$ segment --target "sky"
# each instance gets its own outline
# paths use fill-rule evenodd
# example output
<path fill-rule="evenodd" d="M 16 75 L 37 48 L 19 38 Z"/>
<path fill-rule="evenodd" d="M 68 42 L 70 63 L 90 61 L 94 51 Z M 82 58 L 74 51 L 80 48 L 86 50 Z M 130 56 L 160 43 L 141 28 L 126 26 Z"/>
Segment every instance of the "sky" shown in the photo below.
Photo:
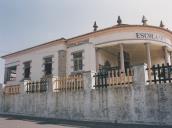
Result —
<path fill-rule="evenodd" d="M 26 48 L 40 44 L 63 37 L 67 38 L 75 36 L 89 32 L 93 30 L 92 25 L 96 20 L 99 27 L 98 29 L 109 27 L 116 24 L 117 17 L 121 15 L 122 22 L 125 24 L 141 24 L 141 19 L 144 14 L 148 20 L 148 24 L 156 26 L 160 26 L 159 25 L 162 19 L 166 27 L 172 30 L 172 14 L 171 16 L 172 8 L 172 0 L 0 0 L 0 56 Z M 4 73 L 4 60 L 0 59 L 0 83 L 4 82 L 3 81 Z"/>

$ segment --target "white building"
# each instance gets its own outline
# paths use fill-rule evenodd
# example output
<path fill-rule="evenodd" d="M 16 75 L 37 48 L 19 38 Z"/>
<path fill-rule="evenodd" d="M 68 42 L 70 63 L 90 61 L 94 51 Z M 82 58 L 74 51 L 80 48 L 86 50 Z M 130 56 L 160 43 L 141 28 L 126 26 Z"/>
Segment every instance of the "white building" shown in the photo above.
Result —
<path fill-rule="evenodd" d="M 91 71 L 96 72 L 105 65 L 109 67 L 119 67 L 121 72 L 125 72 L 125 69 L 129 67 L 134 65 L 146 63 L 149 69 L 152 65 L 157 64 L 167 63 L 171 64 L 172 38 L 172 32 L 164 27 L 161 21 L 160 27 L 153 26 L 147 25 L 147 21 L 144 16 L 142 20 L 143 24 L 141 25 L 133 25 L 123 24 L 119 16 L 117 19 L 118 24 L 108 28 L 97 30 L 97 26 L 98 25 L 94 24 L 94 31 L 89 33 L 68 39 L 63 38 L 49 42 L 13 53 L 6 55 L 2 56 L 3 59 L 5 59 L 5 76 L 4 78 L 6 86 L 19 85 L 25 80 L 39 80 L 44 77 L 60 76 L 73 75 L 71 74 L 81 73 L 84 71 Z"/>

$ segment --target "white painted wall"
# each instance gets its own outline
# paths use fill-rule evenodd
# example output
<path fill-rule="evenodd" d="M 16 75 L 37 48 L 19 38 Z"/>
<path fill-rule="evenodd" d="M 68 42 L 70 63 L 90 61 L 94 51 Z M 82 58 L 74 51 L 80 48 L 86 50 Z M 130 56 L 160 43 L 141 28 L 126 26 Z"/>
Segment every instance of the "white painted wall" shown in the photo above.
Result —
<path fill-rule="evenodd" d="M 95 45 L 91 43 L 84 43 L 79 45 L 68 47 L 67 52 L 67 74 L 71 74 L 69 73 L 73 72 L 73 60 L 72 62 L 73 57 L 72 53 L 75 52 L 79 51 L 83 51 L 83 71 L 96 71 L 96 58 L 95 49 Z"/>
<path fill-rule="evenodd" d="M 116 58 L 110 54 L 107 53 L 103 51 L 99 51 L 97 55 L 95 48 L 96 48 L 103 44 L 106 45 L 112 45 L 112 46 L 118 43 L 142 43 L 149 42 L 163 46 L 165 45 L 168 46 L 168 50 L 172 50 L 171 44 L 172 44 L 170 40 L 171 38 L 168 34 L 163 31 L 157 30 L 157 33 L 154 29 L 149 29 L 131 28 L 129 29 L 124 28 L 106 33 L 102 34 L 104 35 L 93 36 L 89 38 L 89 42 L 85 43 L 78 44 L 74 46 L 68 46 L 67 49 L 65 44 L 58 44 L 55 46 L 49 46 L 45 48 L 25 54 L 8 59 L 6 59 L 6 66 L 18 65 L 17 68 L 17 78 L 15 83 L 15 81 L 6 83 L 11 85 L 19 83 L 23 78 L 23 62 L 32 60 L 31 67 L 31 79 L 34 80 L 39 80 L 43 75 L 43 57 L 50 56 L 48 55 L 53 55 L 53 75 L 57 75 L 58 73 L 58 50 L 67 50 L 67 62 L 66 64 L 67 70 L 66 70 L 68 75 L 72 73 L 73 71 L 73 56 L 71 53 L 83 50 L 83 71 L 96 71 L 96 67 L 99 63 L 103 65 L 107 58 L 110 62 L 112 66 L 113 66 L 117 65 Z M 163 36 L 165 42 L 161 42 L 149 40 L 136 40 L 136 32 L 151 33 L 157 34 L 158 35 Z M 164 58 L 163 53 L 159 52 L 157 52 L 152 54 L 152 58 L 153 58 L 152 64 L 157 63 L 162 63 L 164 62 Z M 133 64 L 141 63 L 146 61 L 145 57 L 140 61 L 139 55 L 138 58 L 134 58 L 135 62 L 133 60 Z"/>
<path fill-rule="evenodd" d="M 31 63 L 31 80 L 40 80 L 40 79 L 43 75 L 43 68 L 44 70 L 43 61 L 44 63 L 43 59 L 44 57 L 53 55 L 53 66 L 52 64 L 53 71 L 53 75 L 57 76 L 58 74 L 58 51 L 61 50 L 66 50 L 66 46 L 64 44 L 60 44 L 60 45 L 50 47 L 38 50 L 39 51 L 35 51 L 22 55 L 8 59 L 6 59 L 5 64 L 6 62 L 6 67 L 14 66 L 17 65 L 17 76 L 16 81 L 9 81 L 8 80 L 7 85 L 16 85 L 21 83 L 19 82 L 23 79 L 23 75 L 24 71 L 23 69 L 24 67 L 23 62 L 29 61 L 33 61 Z M 72 71 L 73 73 L 73 60 L 72 62 L 73 57 L 71 53 L 76 52 L 82 50 L 83 52 L 83 71 L 96 71 L 96 61 L 95 48 L 94 44 L 90 43 L 84 43 L 86 44 L 81 44 L 77 46 L 67 48 L 67 64 L 66 62 L 67 68 L 67 72 L 68 76 Z"/>
<path fill-rule="evenodd" d="M 141 28 L 137 29 L 127 29 L 123 28 L 123 30 L 121 30 L 117 31 L 117 30 L 112 32 L 103 34 L 104 35 L 95 36 L 91 38 L 90 37 L 90 42 L 93 42 L 96 46 L 103 45 L 101 46 L 106 45 L 108 44 L 106 43 L 111 44 L 112 42 L 112 45 L 118 44 L 119 42 L 122 43 L 130 43 L 134 42 L 133 43 L 137 42 L 137 39 L 139 43 L 141 40 L 143 44 L 143 42 L 147 43 L 145 42 L 150 42 L 155 44 L 159 44 L 163 46 L 166 46 L 172 49 L 172 42 L 169 37 L 170 36 L 168 36 L 163 32 L 159 32 L 161 31 L 154 32 L 156 31 L 151 29 L 143 30 L 139 29 Z M 136 33 L 151 33 L 155 35 L 161 36 L 163 37 L 162 42 L 160 41 L 145 39 L 147 40 L 142 39 L 138 39 L 136 36 Z"/>
<path fill-rule="evenodd" d="M 112 31 L 107 33 L 101 34 L 97 36 L 90 38 L 90 42 L 92 42 L 95 44 L 96 48 L 101 48 L 105 49 L 107 46 L 110 47 L 114 47 L 118 44 L 120 43 L 127 44 L 139 44 L 150 43 L 158 46 L 159 47 L 167 46 L 169 51 L 172 51 L 172 43 L 171 39 L 168 34 L 163 31 L 158 30 L 156 31 L 153 29 L 149 28 L 145 29 L 144 27 L 142 31 L 140 28 L 130 28 L 132 29 L 126 28 L 120 28 L 122 29 Z M 98 68 L 98 64 L 105 64 L 103 63 L 107 60 L 109 60 L 112 65 L 116 65 L 117 67 L 117 58 L 116 58 L 109 54 L 103 51 L 99 50 L 98 50 L 96 54 L 97 58 L 97 66 Z M 146 53 L 141 53 L 130 53 L 132 54 L 130 57 L 132 66 L 133 65 L 147 63 L 146 57 Z M 160 64 L 164 63 L 164 55 L 163 50 L 160 50 L 156 51 L 151 51 L 152 65 L 155 64 Z M 138 39 L 136 35 L 136 33 L 152 33 L 155 35 L 161 36 L 163 37 L 162 42 L 157 40 L 150 40 Z M 170 62 L 170 57 L 168 54 L 168 58 Z"/>
<path fill-rule="evenodd" d="M 8 80 L 7 85 L 13 85 L 20 84 L 20 82 L 23 78 L 23 74 L 24 72 L 23 68 L 24 68 L 23 62 L 29 61 L 33 61 L 31 63 L 31 80 L 40 80 L 40 79 L 43 75 L 44 74 L 43 71 L 44 68 L 43 63 L 44 62 L 43 58 L 47 56 L 53 55 L 52 61 L 53 61 L 52 67 L 53 69 L 52 71 L 53 75 L 57 75 L 58 73 L 58 51 L 61 50 L 65 50 L 66 48 L 67 47 L 63 44 L 59 44 L 55 46 L 52 46 L 35 51 L 33 51 L 29 53 L 15 57 L 8 59 L 5 60 L 6 67 L 15 66 L 17 64 L 17 74 L 16 81 L 9 81 Z M 13 63 L 14 62 L 16 62 L 17 60 L 17 63 Z"/>

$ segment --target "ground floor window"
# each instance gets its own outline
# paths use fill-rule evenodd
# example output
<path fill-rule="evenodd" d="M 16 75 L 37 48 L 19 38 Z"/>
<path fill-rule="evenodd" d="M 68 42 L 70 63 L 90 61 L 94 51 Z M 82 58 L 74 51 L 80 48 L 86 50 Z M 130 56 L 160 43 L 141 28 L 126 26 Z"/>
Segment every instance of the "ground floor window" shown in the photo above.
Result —
<path fill-rule="evenodd" d="M 82 51 L 78 52 L 73 53 L 73 64 L 74 66 L 73 67 L 74 71 L 81 71 L 83 68 L 83 62 Z"/>
<path fill-rule="evenodd" d="M 7 70 L 7 81 L 15 81 L 16 80 L 16 76 L 17 66 L 11 66 L 13 67 L 8 67 Z"/>
<path fill-rule="evenodd" d="M 31 66 L 30 68 L 31 61 L 27 61 L 29 62 L 24 62 L 24 78 L 28 79 L 29 77 L 30 79 L 30 70 Z"/>
<path fill-rule="evenodd" d="M 51 75 L 52 73 L 52 57 L 48 57 L 44 58 L 44 75 Z"/>

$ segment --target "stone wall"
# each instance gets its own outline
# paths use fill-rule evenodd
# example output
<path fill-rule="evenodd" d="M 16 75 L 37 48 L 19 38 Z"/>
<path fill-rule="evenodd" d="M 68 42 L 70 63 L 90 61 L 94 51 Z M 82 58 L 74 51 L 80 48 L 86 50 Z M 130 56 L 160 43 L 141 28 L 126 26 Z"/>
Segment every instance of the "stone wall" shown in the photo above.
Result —
<path fill-rule="evenodd" d="M 17 95 L 0 95 L 0 107 L 1 113 L 29 115 L 41 117 L 50 117 L 63 119 L 80 120 L 98 121 L 120 123 L 134 123 L 155 124 L 172 125 L 172 84 L 152 85 L 145 85 L 145 81 L 146 77 L 139 75 L 138 76 L 138 72 L 145 73 L 145 66 L 136 66 L 135 69 L 135 77 L 133 85 L 124 87 L 114 87 L 100 88 L 92 89 L 91 83 L 93 82 L 89 71 L 84 74 L 84 89 L 79 91 L 62 91 L 54 93 L 49 88 L 49 91 L 45 93 L 41 93 L 29 94 L 24 93 Z"/>

